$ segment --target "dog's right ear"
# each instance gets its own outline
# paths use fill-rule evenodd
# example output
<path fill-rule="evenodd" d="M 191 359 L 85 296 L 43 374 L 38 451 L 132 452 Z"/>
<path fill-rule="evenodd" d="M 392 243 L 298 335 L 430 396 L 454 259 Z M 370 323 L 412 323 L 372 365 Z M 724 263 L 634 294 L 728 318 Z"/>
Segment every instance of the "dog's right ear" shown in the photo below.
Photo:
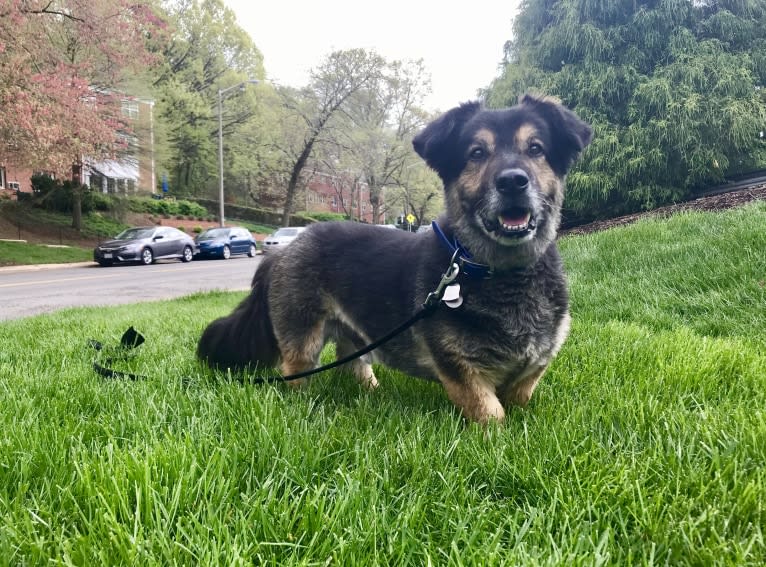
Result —
<path fill-rule="evenodd" d="M 458 170 L 460 166 L 451 152 L 456 148 L 456 139 L 460 134 L 462 126 L 481 109 L 481 104 L 476 101 L 465 103 L 447 112 L 426 126 L 413 140 L 413 146 L 418 155 L 445 180 L 450 176 L 450 169 Z"/>

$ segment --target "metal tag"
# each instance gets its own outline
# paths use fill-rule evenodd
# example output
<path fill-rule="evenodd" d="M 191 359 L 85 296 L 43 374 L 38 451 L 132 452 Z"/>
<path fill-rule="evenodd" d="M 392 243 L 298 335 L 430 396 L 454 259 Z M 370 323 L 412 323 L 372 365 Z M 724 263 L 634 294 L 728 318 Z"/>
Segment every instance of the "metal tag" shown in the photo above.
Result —
<path fill-rule="evenodd" d="M 457 283 L 453 283 L 445 288 L 444 294 L 442 299 L 447 306 L 451 308 L 457 308 L 461 306 L 463 302 L 463 298 L 460 294 L 460 285 Z"/>

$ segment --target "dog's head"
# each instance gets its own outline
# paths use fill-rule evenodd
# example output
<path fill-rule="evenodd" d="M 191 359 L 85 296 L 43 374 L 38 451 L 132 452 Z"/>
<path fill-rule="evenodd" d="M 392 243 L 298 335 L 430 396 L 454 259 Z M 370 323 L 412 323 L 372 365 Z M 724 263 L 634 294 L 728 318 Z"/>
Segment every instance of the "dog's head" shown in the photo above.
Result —
<path fill-rule="evenodd" d="M 566 175 L 577 156 L 591 140 L 591 128 L 556 100 L 526 95 L 517 106 L 501 110 L 486 110 L 478 102 L 466 103 L 449 111 L 428 125 L 413 141 L 414 149 L 439 175 L 444 182 L 448 219 L 461 241 L 477 260 L 499 268 L 525 266 L 539 257 L 555 239 L 560 219 Z"/>

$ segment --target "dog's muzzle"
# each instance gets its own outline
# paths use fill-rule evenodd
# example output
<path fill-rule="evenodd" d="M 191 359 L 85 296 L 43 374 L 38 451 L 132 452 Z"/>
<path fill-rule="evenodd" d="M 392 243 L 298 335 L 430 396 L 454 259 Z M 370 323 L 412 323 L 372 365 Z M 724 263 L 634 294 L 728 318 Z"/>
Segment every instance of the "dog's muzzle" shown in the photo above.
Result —
<path fill-rule="evenodd" d="M 532 194 L 532 183 L 527 172 L 520 168 L 508 168 L 501 171 L 495 179 L 495 185 L 496 197 L 491 215 L 484 216 L 481 220 L 487 232 L 503 243 L 512 244 L 529 239 L 533 236 L 537 225 L 536 209 Z"/>

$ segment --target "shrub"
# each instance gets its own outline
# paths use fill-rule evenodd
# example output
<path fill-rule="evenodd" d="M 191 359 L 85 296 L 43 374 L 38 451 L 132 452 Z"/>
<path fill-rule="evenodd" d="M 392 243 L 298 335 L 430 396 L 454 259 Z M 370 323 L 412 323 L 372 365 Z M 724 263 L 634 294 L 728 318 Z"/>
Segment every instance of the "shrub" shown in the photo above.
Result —
<path fill-rule="evenodd" d="M 84 192 L 82 199 L 82 206 L 83 212 L 94 211 L 100 211 L 104 212 L 109 211 L 116 207 L 117 203 L 117 199 L 101 192 L 92 190 Z"/>
<path fill-rule="evenodd" d="M 194 225 L 193 232 L 196 234 L 200 234 L 203 230 L 202 226 L 198 225 L 196 225 L 195 227 Z"/>
<path fill-rule="evenodd" d="M 349 220 L 349 216 L 344 214 L 339 213 L 323 212 L 304 212 L 299 214 L 303 215 L 302 216 L 313 219 L 320 222 L 335 221 Z"/>
<path fill-rule="evenodd" d="M 47 195 L 61 186 L 61 185 L 58 181 L 46 174 L 37 174 L 32 176 L 30 180 L 32 186 L 33 192 L 42 196 Z"/>

